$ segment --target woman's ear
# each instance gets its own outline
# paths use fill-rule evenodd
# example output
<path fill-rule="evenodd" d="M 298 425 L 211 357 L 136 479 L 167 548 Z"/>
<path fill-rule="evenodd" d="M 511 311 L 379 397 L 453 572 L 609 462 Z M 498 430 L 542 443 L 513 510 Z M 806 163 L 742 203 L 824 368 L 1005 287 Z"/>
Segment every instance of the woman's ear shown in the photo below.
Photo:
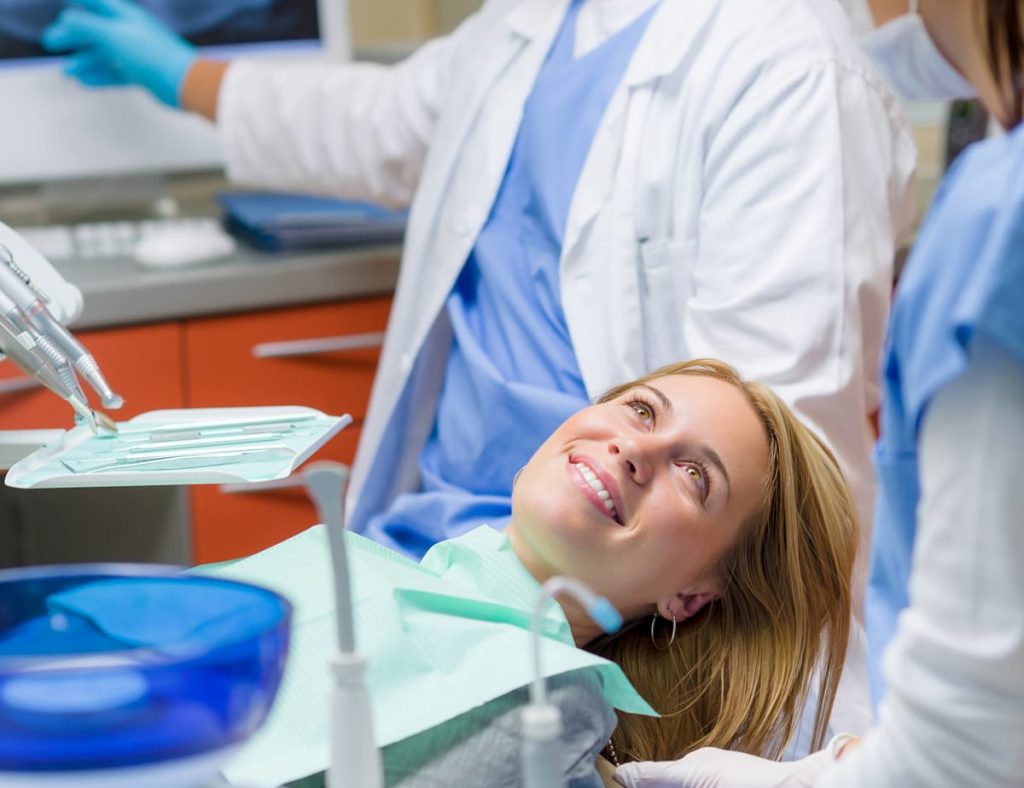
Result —
<path fill-rule="evenodd" d="M 719 593 L 712 591 L 704 591 L 696 593 L 678 593 L 673 597 L 658 604 L 658 611 L 662 617 L 670 620 L 674 618 L 678 623 L 684 621 L 696 614 L 709 602 L 719 597 Z"/>

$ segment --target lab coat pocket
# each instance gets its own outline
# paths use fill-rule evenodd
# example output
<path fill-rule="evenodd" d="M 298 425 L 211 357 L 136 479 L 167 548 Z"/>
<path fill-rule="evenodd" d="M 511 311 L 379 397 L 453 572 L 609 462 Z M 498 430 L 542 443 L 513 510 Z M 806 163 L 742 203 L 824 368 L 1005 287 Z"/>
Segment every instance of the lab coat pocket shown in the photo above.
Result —
<path fill-rule="evenodd" d="M 648 369 L 682 360 L 686 353 L 683 314 L 693 293 L 693 275 L 698 253 L 697 240 L 680 240 L 669 238 L 644 239 L 640 243 L 641 270 L 640 276 L 641 311 Z"/>

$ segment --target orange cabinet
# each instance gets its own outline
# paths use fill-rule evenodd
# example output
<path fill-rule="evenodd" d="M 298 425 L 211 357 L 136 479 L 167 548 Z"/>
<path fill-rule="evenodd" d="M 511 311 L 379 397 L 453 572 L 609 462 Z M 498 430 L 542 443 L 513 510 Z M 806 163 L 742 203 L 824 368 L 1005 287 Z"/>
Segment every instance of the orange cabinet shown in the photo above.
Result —
<path fill-rule="evenodd" d="M 334 415 L 350 413 L 355 421 L 315 456 L 351 464 L 377 364 L 380 338 L 386 325 L 390 301 L 389 297 L 186 321 L 184 341 L 186 403 L 191 407 L 278 405 L 306 405 Z M 286 538 L 317 522 L 316 512 L 301 488 L 227 493 L 214 485 L 191 489 L 192 534 L 196 561 L 202 563 L 248 555 Z"/>
<path fill-rule="evenodd" d="M 181 323 L 173 322 L 121 329 L 86 331 L 77 334 L 78 338 L 93 355 L 112 388 L 125 398 L 124 408 L 110 414 L 120 421 L 150 410 L 165 408 L 179 408 L 185 405 L 183 378 L 183 331 Z M 73 415 L 70 406 L 50 392 L 24 378 L 23 373 L 10 363 L 0 364 L 0 429 L 28 429 L 67 428 L 73 425 Z M 98 398 L 83 384 L 93 404 L 98 404 Z"/>

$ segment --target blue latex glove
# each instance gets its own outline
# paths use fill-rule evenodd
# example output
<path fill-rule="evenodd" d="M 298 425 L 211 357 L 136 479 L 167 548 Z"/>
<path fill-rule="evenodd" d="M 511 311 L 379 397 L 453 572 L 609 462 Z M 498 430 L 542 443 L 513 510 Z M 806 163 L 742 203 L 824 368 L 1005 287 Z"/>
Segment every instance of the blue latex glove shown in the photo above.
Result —
<path fill-rule="evenodd" d="M 137 84 L 147 89 L 161 101 L 172 107 L 178 107 L 181 86 L 186 74 L 197 55 L 196 49 L 145 10 L 126 0 L 68 0 L 68 4 L 55 21 L 44 30 L 41 41 L 43 47 L 49 51 L 72 51 L 64 70 L 67 74 L 90 86 Z"/>

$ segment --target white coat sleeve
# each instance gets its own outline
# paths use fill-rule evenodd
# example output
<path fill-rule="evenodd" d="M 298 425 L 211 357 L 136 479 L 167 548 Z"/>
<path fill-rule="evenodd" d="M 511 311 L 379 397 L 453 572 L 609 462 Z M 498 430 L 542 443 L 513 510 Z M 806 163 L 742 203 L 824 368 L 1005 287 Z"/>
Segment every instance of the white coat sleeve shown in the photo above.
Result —
<path fill-rule="evenodd" d="M 998 347 L 976 339 L 966 372 L 937 395 L 926 414 L 920 448 L 921 498 L 910 586 L 910 605 L 900 617 L 897 632 L 882 662 L 888 687 L 875 730 L 820 778 L 817 785 L 829 788 L 959 788 L 963 786 L 1024 786 L 1024 488 L 1020 476 L 1020 447 L 1024 445 L 1024 367 Z"/>
<path fill-rule="evenodd" d="M 908 133 L 892 133 L 903 122 L 876 81 L 847 64 L 825 58 L 791 72 L 755 79 L 713 135 L 706 156 L 698 258 L 684 320 L 689 355 L 720 357 L 737 366 L 745 376 L 769 384 L 834 449 L 858 500 L 863 522 L 870 523 L 873 484 L 869 456 L 873 437 L 867 417 L 877 406 L 876 375 L 888 311 L 895 243 L 907 216 L 904 191 L 912 171 L 913 145 Z"/>
<path fill-rule="evenodd" d="M 330 194 L 355 199 L 365 199 L 396 207 L 410 204 L 426 157 L 444 93 L 459 54 L 461 42 L 474 35 L 479 20 L 471 17 L 454 34 L 429 42 L 403 62 L 391 66 L 363 63 L 288 63 L 247 60 L 234 61 L 227 70 L 218 99 L 217 118 L 229 178 L 233 181 L 273 188 Z"/>

